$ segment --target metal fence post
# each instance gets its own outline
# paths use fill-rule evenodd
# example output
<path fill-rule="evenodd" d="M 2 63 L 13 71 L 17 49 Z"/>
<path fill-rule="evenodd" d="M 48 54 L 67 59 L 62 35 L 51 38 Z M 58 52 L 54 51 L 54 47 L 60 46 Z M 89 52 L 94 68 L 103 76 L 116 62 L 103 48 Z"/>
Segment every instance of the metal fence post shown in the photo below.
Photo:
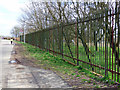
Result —
<path fill-rule="evenodd" d="M 53 49 L 53 56 L 54 54 L 54 31 L 52 31 L 53 37 L 53 47 L 52 45 Z"/>
<path fill-rule="evenodd" d="M 64 59 L 63 50 L 63 44 L 64 44 L 63 40 L 64 42 L 63 37 L 63 21 L 61 25 L 62 29 L 61 38 L 62 42 L 61 40 L 62 46 L 62 59 Z"/>
<path fill-rule="evenodd" d="M 79 51 L 78 53 L 79 49 L 79 45 L 78 36 L 79 31 L 78 24 L 78 19 L 77 17 L 76 29 L 76 33 L 77 45 L 77 59 L 79 59 Z M 77 65 L 79 65 L 79 61 L 77 61 Z"/>
<path fill-rule="evenodd" d="M 24 27 L 24 44 L 25 42 L 25 25 Z"/>
<path fill-rule="evenodd" d="M 49 31 L 49 54 L 50 52 L 50 29 Z"/>
<path fill-rule="evenodd" d="M 120 41 L 120 21 L 119 23 L 120 20 L 119 19 L 120 15 L 119 17 L 120 13 L 120 1 L 119 1 L 118 14 L 118 23 L 117 21 L 118 25 L 118 60 L 119 58 L 118 63 L 117 66 L 118 64 L 117 68 L 117 72 L 120 72 L 119 69 L 120 65 L 119 67 L 120 63 L 120 58 L 119 60 L 120 57 L 119 57 L 120 51 L 119 53 Z M 120 75 L 118 73 L 117 76 L 117 82 L 120 82 L 120 79 L 119 81 Z"/>
<path fill-rule="evenodd" d="M 113 47 L 114 49 L 113 44 L 113 34 L 114 24 L 114 20 L 113 22 L 114 18 L 114 14 L 113 16 L 114 11 L 112 6 L 112 39 L 111 37 L 112 41 L 111 43 L 112 45 L 112 81 L 113 79 L 113 52 L 114 50 Z"/>
<path fill-rule="evenodd" d="M 107 78 L 108 74 L 108 45 L 107 47 L 108 40 L 108 36 L 107 38 L 108 32 L 108 11 L 106 11 L 105 14 L 106 15 L 105 18 L 105 28 L 106 26 L 105 35 L 105 75 Z"/>

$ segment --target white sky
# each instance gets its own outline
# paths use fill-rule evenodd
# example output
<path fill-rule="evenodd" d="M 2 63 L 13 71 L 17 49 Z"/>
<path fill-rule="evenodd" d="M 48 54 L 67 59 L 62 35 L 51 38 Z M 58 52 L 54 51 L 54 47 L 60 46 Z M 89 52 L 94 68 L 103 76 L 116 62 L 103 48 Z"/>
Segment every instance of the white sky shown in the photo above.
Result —
<path fill-rule="evenodd" d="M 12 28 L 16 25 L 17 25 L 18 22 L 17 21 L 18 17 L 21 15 L 21 11 L 20 8 L 24 7 L 25 5 L 29 0 L 0 0 L 0 35 L 7 36 L 11 36 L 10 32 Z M 50 1 L 48 0 L 41 0 L 44 1 Z M 113 1 L 115 0 L 110 0 Z M 61 1 L 63 0 L 59 0 Z M 70 0 L 66 0 L 68 1 Z M 74 0 L 76 1 L 78 0 Z"/>
<path fill-rule="evenodd" d="M 11 36 L 10 32 L 12 28 L 16 25 L 17 25 L 18 22 L 17 21 L 18 17 L 21 15 L 21 11 L 20 8 L 24 7 L 25 3 L 28 3 L 26 2 L 30 0 L 0 0 L 0 35 L 9 36 Z"/>

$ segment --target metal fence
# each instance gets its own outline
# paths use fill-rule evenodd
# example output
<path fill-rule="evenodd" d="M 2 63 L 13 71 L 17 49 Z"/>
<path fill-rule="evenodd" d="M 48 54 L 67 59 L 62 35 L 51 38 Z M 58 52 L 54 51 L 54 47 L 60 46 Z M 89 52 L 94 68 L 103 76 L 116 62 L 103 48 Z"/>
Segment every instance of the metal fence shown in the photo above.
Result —
<path fill-rule="evenodd" d="M 112 12 L 114 11 L 108 10 L 105 11 L 101 13 L 97 13 L 91 16 L 84 18 L 80 20 L 76 19 L 76 22 L 67 24 L 63 23 L 60 24 L 55 27 L 45 29 L 41 31 L 39 31 L 32 33 L 26 35 L 26 42 L 33 45 L 45 50 L 50 51 L 48 52 L 52 53 L 57 56 L 63 58 L 63 60 L 67 60 L 70 63 L 72 63 L 80 66 L 89 70 L 100 74 L 106 76 L 115 81 L 120 82 L 120 36 L 120 21 L 119 23 L 120 18 L 120 14 L 117 9 L 113 14 Z M 21 40 L 23 40 L 23 37 L 25 36 L 21 36 Z"/>

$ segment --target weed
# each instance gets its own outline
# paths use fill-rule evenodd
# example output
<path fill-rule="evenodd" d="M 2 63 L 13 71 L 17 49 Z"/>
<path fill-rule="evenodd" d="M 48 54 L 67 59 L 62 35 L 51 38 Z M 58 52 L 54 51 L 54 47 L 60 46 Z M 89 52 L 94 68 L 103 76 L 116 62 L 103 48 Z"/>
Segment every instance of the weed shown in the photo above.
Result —
<path fill-rule="evenodd" d="M 100 88 L 100 86 L 98 85 L 96 86 L 94 87 L 96 88 Z"/>
<path fill-rule="evenodd" d="M 86 79 L 82 79 L 83 82 L 88 81 Z"/>
<path fill-rule="evenodd" d="M 72 73 L 72 75 L 76 75 L 76 73 Z"/>
<path fill-rule="evenodd" d="M 120 85 L 116 86 L 119 88 L 120 88 Z"/>
<path fill-rule="evenodd" d="M 82 70 L 83 68 L 80 66 L 76 66 L 78 70 Z"/>
<path fill-rule="evenodd" d="M 89 80 L 88 79 L 88 83 L 91 83 L 93 81 Z"/>
<path fill-rule="evenodd" d="M 96 85 L 95 81 L 93 84 L 94 85 Z"/>
<path fill-rule="evenodd" d="M 93 79 L 97 80 L 97 77 L 94 76 Z"/>
<path fill-rule="evenodd" d="M 76 77 L 80 77 L 80 75 L 76 75 Z"/>

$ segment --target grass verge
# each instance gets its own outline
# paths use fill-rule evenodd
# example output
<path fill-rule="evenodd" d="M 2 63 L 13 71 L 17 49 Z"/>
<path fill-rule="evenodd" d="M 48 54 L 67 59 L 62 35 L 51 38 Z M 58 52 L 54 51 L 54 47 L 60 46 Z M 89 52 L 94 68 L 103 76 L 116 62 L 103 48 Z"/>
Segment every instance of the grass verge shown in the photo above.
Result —
<path fill-rule="evenodd" d="M 97 81 L 99 81 L 109 84 L 109 85 L 114 84 L 116 83 L 114 82 L 107 77 L 99 77 L 89 71 L 85 69 L 80 66 L 74 66 L 63 60 L 61 60 L 63 59 L 56 56 L 54 56 L 48 52 L 40 49 L 36 47 L 26 43 L 20 42 L 16 42 L 23 45 L 26 50 L 24 53 L 30 54 L 28 55 L 30 56 L 36 59 L 36 60 L 35 64 L 39 65 L 43 65 L 45 67 L 42 67 L 47 69 L 49 68 L 54 71 L 57 72 L 64 74 L 68 74 L 66 75 L 71 76 L 73 75 L 77 77 L 78 77 L 82 76 L 80 75 L 83 74 Z M 89 83 L 92 81 L 88 80 L 84 80 L 82 81 L 87 81 Z M 78 73 L 75 72 L 77 71 Z M 94 81 L 93 84 L 95 83 Z"/>

